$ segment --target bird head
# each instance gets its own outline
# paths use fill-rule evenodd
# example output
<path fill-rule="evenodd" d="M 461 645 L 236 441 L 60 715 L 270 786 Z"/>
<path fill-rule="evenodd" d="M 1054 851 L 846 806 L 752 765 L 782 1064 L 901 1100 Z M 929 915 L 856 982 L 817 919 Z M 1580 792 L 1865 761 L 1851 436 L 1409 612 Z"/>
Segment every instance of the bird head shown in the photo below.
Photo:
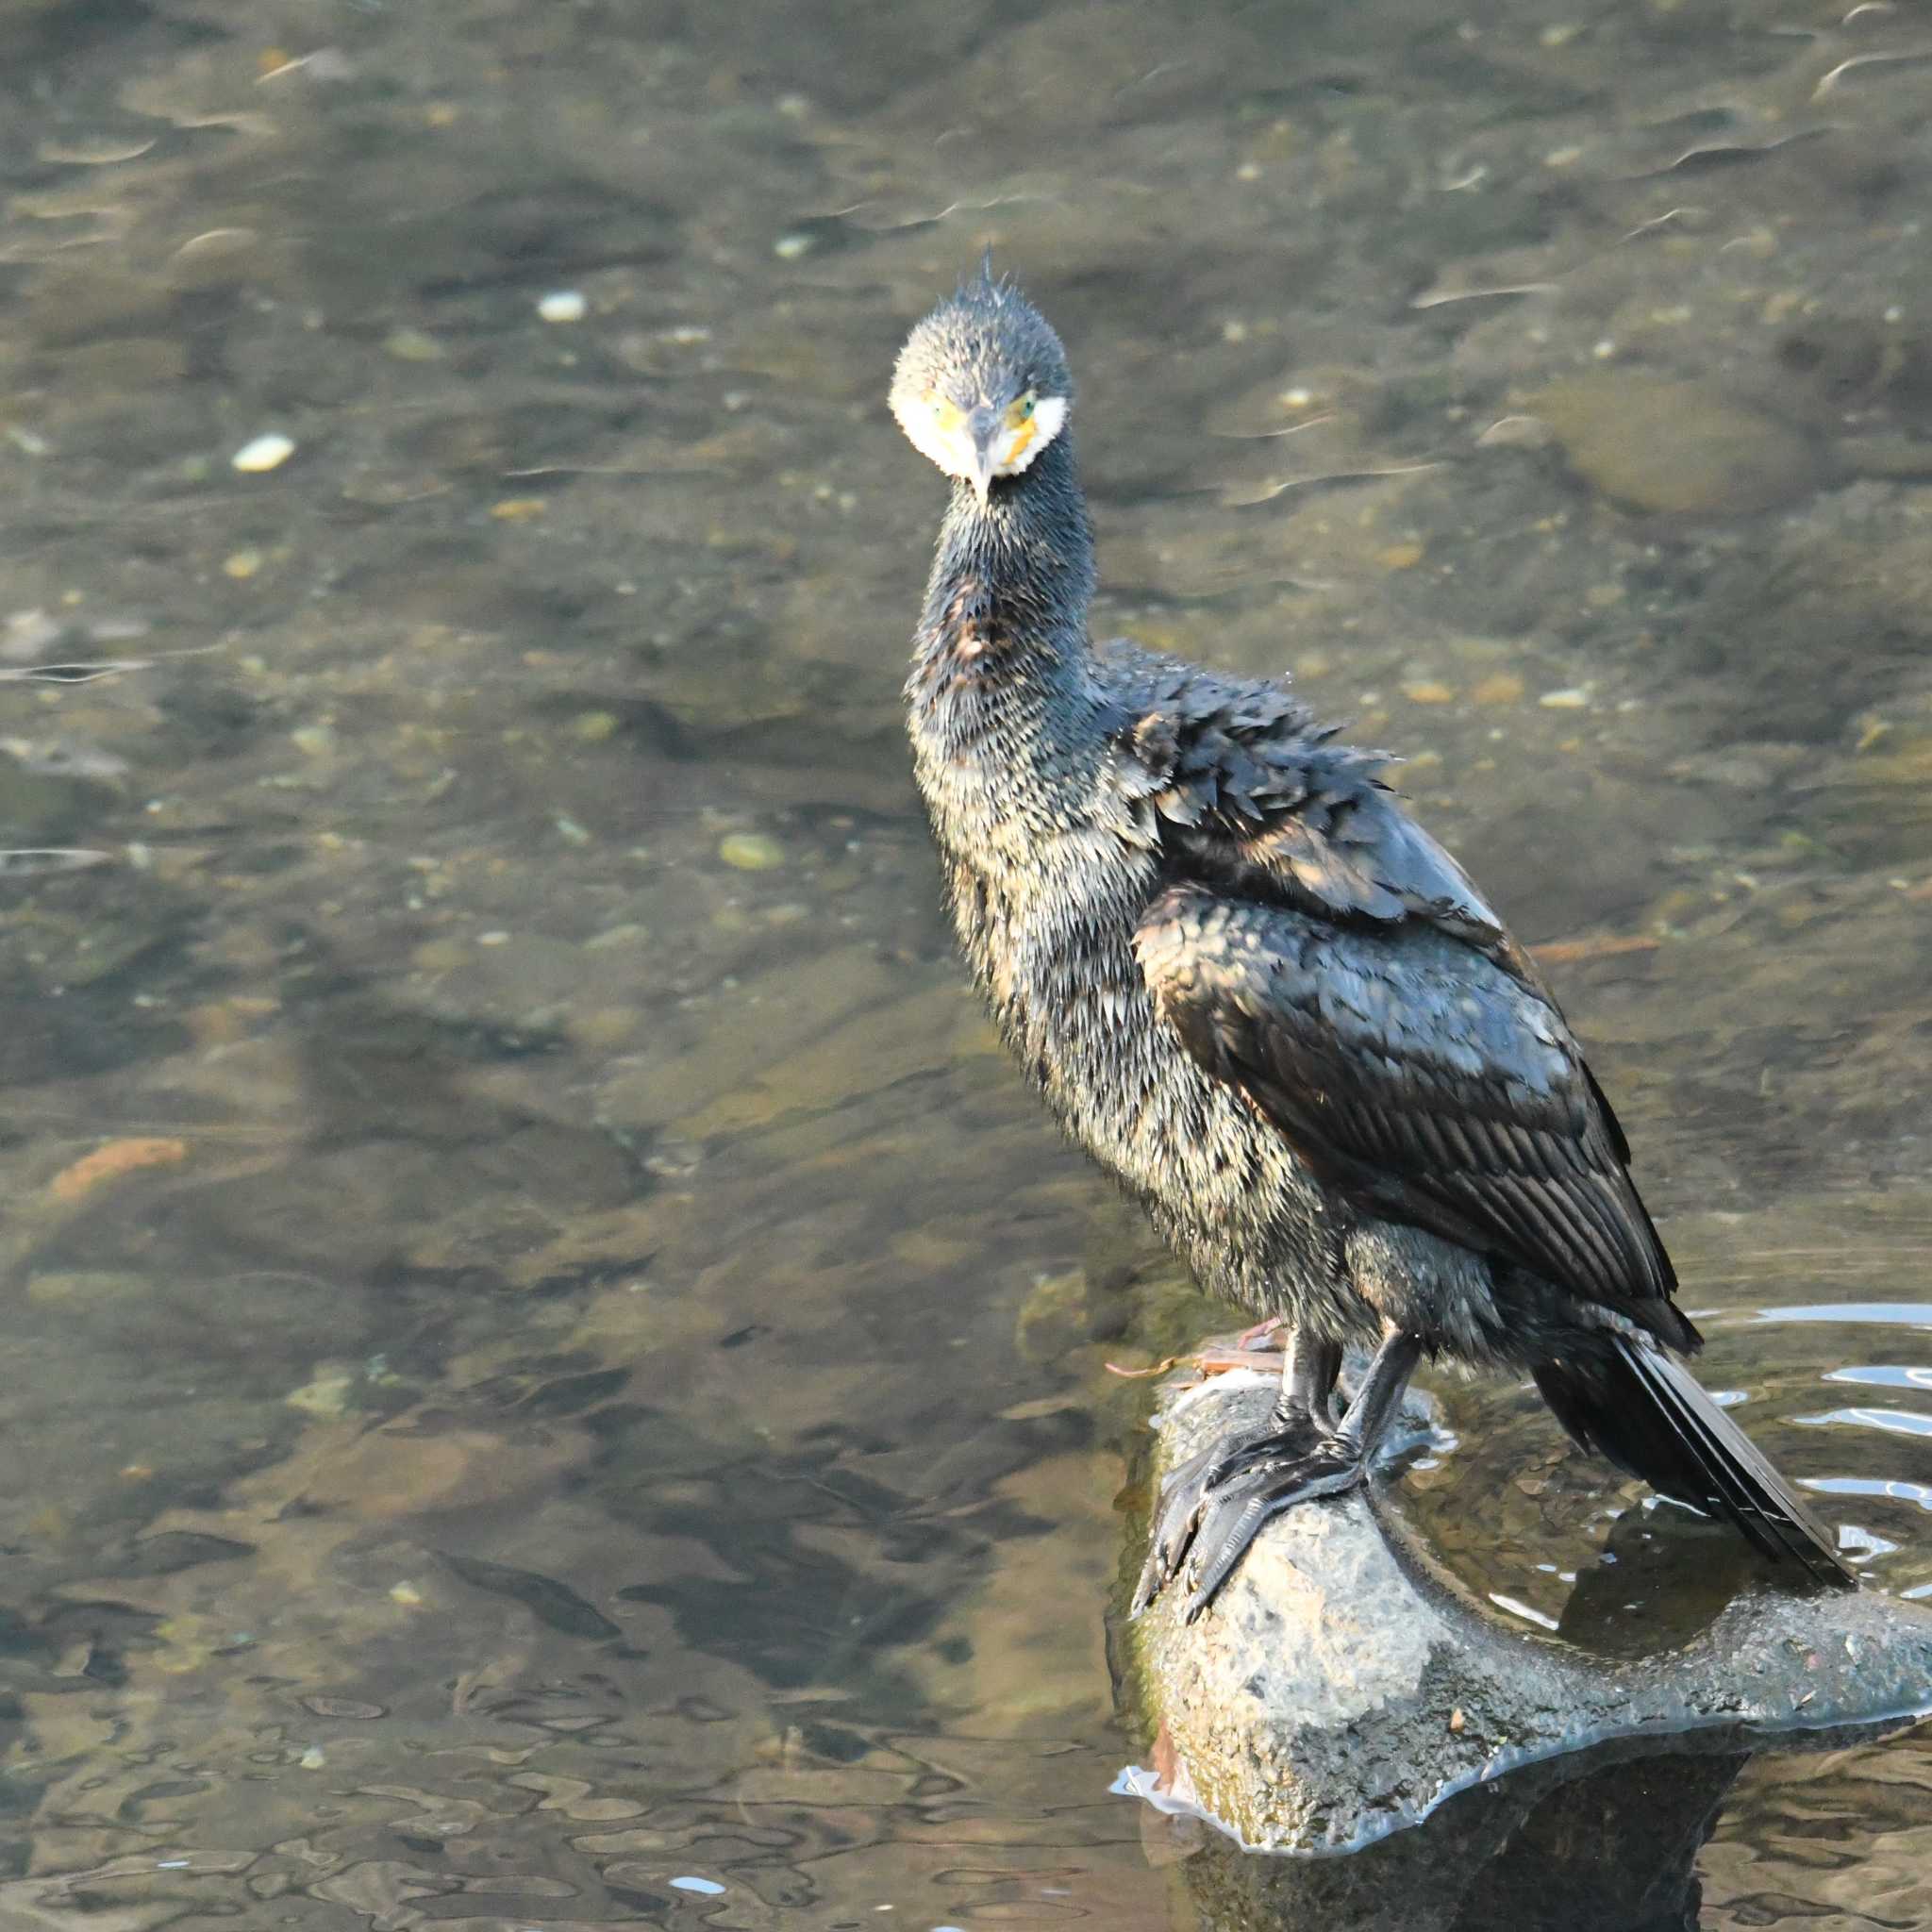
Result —
<path fill-rule="evenodd" d="M 1062 430 L 1072 403 L 1072 383 L 1063 348 L 1054 329 L 1010 283 L 994 279 L 988 256 L 977 275 L 916 325 L 899 356 L 889 398 L 894 416 L 912 444 L 949 475 L 968 481 L 984 504 L 995 481 L 1023 474 Z"/>

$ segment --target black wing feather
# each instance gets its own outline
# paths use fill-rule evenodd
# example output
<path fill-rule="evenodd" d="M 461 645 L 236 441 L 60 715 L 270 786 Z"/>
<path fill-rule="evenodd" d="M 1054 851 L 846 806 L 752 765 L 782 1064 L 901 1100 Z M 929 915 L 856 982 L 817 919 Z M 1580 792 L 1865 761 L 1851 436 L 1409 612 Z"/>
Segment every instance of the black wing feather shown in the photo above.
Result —
<path fill-rule="evenodd" d="M 1483 953 L 1418 921 L 1385 929 L 1342 926 L 1293 909 L 1219 897 L 1197 887 L 1175 887 L 1150 907 L 1137 936 L 1141 966 L 1161 1011 L 1208 1071 L 1242 1088 L 1318 1174 L 1366 1207 L 1508 1261 L 1626 1315 L 1677 1346 L 1694 1346 L 1695 1334 L 1669 1302 L 1675 1276 L 1624 1168 L 1622 1143 L 1557 1008 Z"/>

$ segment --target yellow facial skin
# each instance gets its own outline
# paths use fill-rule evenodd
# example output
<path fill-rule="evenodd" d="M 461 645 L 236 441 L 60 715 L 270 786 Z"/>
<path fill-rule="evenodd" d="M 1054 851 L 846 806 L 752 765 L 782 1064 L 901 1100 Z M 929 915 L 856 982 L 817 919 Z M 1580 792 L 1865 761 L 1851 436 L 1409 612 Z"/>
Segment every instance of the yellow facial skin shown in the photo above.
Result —
<path fill-rule="evenodd" d="M 1001 419 L 1001 435 L 991 474 L 999 477 L 1022 474 L 1058 435 L 1066 423 L 1069 407 L 1068 397 L 1029 392 L 1009 406 Z"/>
<path fill-rule="evenodd" d="M 1013 474 L 1024 467 L 1023 458 L 1038 436 L 1037 398 L 1031 391 L 1010 405 L 1005 413 L 1004 425 L 1009 437 L 996 462 L 995 475 Z"/>

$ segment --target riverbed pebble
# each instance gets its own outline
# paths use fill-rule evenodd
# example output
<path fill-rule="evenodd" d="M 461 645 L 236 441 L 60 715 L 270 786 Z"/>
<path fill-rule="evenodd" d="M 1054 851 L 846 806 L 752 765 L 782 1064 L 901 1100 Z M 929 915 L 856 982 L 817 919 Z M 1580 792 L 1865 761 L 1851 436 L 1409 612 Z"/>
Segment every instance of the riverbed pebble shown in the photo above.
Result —
<path fill-rule="evenodd" d="M 292 440 L 281 432 L 268 432 L 255 438 L 237 450 L 231 458 L 232 467 L 239 472 L 249 474 L 265 473 L 276 469 L 293 454 L 296 446 Z"/>
<path fill-rule="evenodd" d="M 784 849 L 775 839 L 761 833 L 735 833 L 723 838 L 718 848 L 719 857 L 725 864 L 737 870 L 752 872 L 773 870 L 784 864 Z"/>
<path fill-rule="evenodd" d="M 1559 381 L 1535 398 L 1534 412 L 1552 427 L 1572 469 L 1600 493 L 1641 512 L 1694 516 L 1744 513 L 1788 501 L 1807 491 L 1819 476 L 1818 456 L 1805 434 L 1733 398 L 1710 383 L 1669 379 L 1638 371 L 1609 370 Z"/>

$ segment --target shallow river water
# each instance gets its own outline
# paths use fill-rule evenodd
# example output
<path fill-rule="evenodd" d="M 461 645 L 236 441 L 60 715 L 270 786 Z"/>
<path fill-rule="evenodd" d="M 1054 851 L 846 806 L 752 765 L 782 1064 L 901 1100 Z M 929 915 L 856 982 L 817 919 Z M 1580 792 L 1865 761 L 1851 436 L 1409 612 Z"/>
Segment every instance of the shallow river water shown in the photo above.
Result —
<path fill-rule="evenodd" d="M 564 0 L 0 0 L 0 1169 L 6 1335 L 0 1387 L 0 1926 L 358 1928 L 1187 1926 L 1171 1850 L 1109 1782 L 1138 1743 L 1116 1720 L 1106 1651 L 1148 1396 L 1112 1375 L 1225 1325 L 1047 1124 L 992 1043 L 951 957 L 900 731 L 897 685 L 943 491 L 882 408 L 898 340 L 990 241 L 1068 339 L 1110 629 L 1245 671 L 1290 669 L 1311 703 L 1408 758 L 1400 783 L 1545 959 L 1630 1132 L 1719 1389 L 1845 1533 L 1874 1588 L 1932 1595 L 1932 15 L 1907 0 L 1193 6 Z M 1706 1926 L 1932 1926 L 1932 1741 L 1751 1768 L 1701 1859 Z M 1436 1384 L 1460 1447 L 1406 1480 L 1404 1507 L 1474 1588 L 1549 1621 L 1637 1491 L 1569 1454 L 1528 1389 Z"/>

